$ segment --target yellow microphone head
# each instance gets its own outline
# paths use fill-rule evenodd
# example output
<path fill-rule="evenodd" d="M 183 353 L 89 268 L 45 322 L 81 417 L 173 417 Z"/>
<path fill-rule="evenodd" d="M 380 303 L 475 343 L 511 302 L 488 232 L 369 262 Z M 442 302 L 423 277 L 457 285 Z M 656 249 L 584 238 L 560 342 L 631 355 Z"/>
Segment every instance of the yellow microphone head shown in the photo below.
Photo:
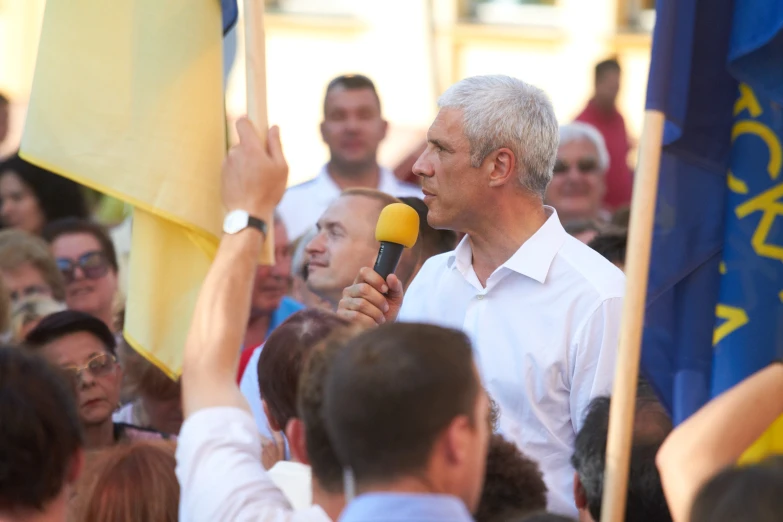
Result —
<path fill-rule="evenodd" d="M 407 248 L 411 248 L 416 242 L 419 231 L 419 215 L 413 208 L 406 204 L 402 203 L 393 203 L 384 207 L 379 217 L 376 228 L 376 239 L 380 242 L 386 242 L 400 244 Z"/>

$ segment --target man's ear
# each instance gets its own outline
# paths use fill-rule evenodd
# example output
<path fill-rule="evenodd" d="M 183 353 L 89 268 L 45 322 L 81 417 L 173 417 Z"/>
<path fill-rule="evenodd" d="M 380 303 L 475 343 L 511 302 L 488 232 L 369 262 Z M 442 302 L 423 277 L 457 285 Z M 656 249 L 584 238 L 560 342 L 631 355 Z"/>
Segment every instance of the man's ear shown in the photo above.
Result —
<path fill-rule="evenodd" d="M 286 429 L 286 435 L 288 442 L 291 455 L 294 460 L 303 464 L 310 465 L 310 463 L 306 447 L 306 436 L 304 423 L 299 419 L 294 417 L 289 420 Z"/>
<path fill-rule="evenodd" d="M 282 429 L 275 420 L 269 413 L 268 407 L 266 401 L 262 399 L 262 407 L 271 431 L 276 432 Z"/>
<path fill-rule="evenodd" d="M 516 180 L 517 176 L 517 161 L 512 151 L 507 148 L 501 148 L 492 152 L 485 160 L 488 164 L 489 172 L 489 186 L 492 187 L 500 186 Z"/>
<path fill-rule="evenodd" d="M 578 510 L 587 510 L 588 508 L 586 494 L 583 486 L 581 483 L 578 473 L 574 472 L 574 481 L 573 492 L 575 504 Z"/>

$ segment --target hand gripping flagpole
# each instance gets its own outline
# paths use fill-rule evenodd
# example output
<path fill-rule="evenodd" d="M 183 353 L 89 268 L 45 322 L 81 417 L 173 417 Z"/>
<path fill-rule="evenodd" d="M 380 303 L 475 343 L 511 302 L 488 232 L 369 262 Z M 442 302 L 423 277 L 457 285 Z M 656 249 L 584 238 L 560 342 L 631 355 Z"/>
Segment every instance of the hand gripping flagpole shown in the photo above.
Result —
<path fill-rule="evenodd" d="M 264 13 L 264 0 L 244 0 L 243 6 L 244 16 L 244 36 L 246 69 L 247 115 L 258 131 L 262 142 L 266 142 L 268 125 L 266 81 Z M 274 264 L 274 235 L 273 216 L 259 216 L 269 225 L 261 256 L 261 263 L 269 265 Z"/>

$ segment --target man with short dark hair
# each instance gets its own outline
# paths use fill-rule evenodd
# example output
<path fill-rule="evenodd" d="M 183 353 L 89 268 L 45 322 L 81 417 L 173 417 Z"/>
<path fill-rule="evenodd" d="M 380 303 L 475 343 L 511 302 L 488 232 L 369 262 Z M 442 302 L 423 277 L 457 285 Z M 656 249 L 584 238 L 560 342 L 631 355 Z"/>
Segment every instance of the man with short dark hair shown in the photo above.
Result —
<path fill-rule="evenodd" d="M 395 323 L 369 330 L 350 340 L 335 356 L 325 387 L 323 414 L 336 455 L 355 484 L 356 499 L 349 503 L 341 517 L 342 522 L 388 519 L 392 520 L 469 521 L 480 500 L 489 436 L 489 402 L 474 363 L 471 343 L 463 332 L 431 325 Z"/>
<path fill-rule="evenodd" d="M 382 117 L 380 99 L 373 82 L 364 75 L 343 75 L 332 80 L 327 87 L 324 102 L 324 119 L 320 127 L 322 136 L 330 151 L 330 159 L 314 179 L 287 189 L 279 208 L 291 239 L 296 239 L 311 228 L 327 208 L 345 189 L 357 187 L 371 188 L 396 196 L 421 196 L 420 187 L 398 180 L 393 172 L 379 165 L 377 161 L 378 147 L 386 135 L 388 124 Z"/>
<path fill-rule="evenodd" d="M 606 191 L 604 198 L 605 207 L 612 210 L 630 203 L 633 182 L 631 172 L 628 167 L 627 158 L 630 149 L 630 145 L 623 116 L 619 112 L 616 106 L 616 102 L 620 86 L 621 69 L 617 59 L 608 59 L 597 64 L 595 68 L 595 88 L 594 95 L 576 120 L 590 124 L 597 128 L 604 138 L 610 161 L 605 177 Z"/>
<path fill-rule="evenodd" d="M 637 398 L 630 466 L 625 522 L 672 522 L 662 487 L 655 460 L 659 448 L 672 429 L 672 423 L 663 407 L 656 399 L 647 385 L 642 382 Z M 609 421 L 610 397 L 599 397 L 591 401 L 582 428 L 577 435 L 572 461 L 575 471 L 574 495 L 581 522 L 595 522 L 601 519 L 601 507 Z"/>
<path fill-rule="evenodd" d="M 83 442 L 80 422 L 75 402 L 73 384 L 41 358 L 18 348 L 5 346 L 0 348 L 0 464 L 0 520 L 9 522 L 38 521 L 65 521 L 69 501 L 83 464 Z"/>

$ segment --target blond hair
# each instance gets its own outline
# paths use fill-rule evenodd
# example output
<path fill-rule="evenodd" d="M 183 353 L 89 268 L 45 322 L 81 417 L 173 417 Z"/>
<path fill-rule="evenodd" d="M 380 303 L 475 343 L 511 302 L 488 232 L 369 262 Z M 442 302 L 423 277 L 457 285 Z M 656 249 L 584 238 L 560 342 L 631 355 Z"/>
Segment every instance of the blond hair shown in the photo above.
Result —
<path fill-rule="evenodd" d="M 0 270 L 12 272 L 17 270 L 26 264 L 30 264 L 41 273 L 42 277 L 51 290 L 55 301 L 65 301 L 65 284 L 61 273 L 47 243 L 42 239 L 17 229 L 0 230 Z"/>

